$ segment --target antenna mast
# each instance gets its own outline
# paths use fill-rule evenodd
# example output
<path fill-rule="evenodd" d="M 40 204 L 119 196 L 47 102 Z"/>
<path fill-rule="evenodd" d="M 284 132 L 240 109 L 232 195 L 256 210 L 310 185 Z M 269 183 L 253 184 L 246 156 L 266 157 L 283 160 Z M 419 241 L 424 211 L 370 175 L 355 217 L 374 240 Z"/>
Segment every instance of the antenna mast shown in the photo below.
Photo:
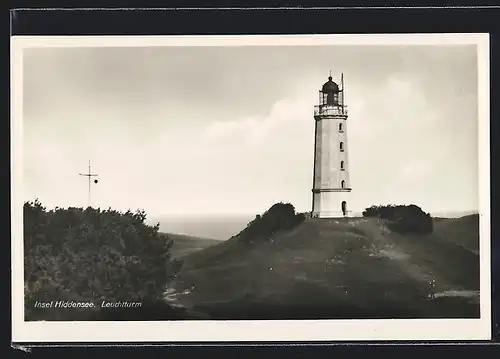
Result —
<path fill-rule="evenodd" d="M 91 171 L 91 166 L 90 161 L 89 159 L 88 169 L 88 173 L 79 173 L 79 175 L 83 176 L 88 177 L 88 205 L 90 208 L 91 204 L 91 177 L 96 177 L 99 175 L 97 174 L 92 174 Z M 93 181 L 96 183 L 99 181 L 96 179 Z"/>
<path fill-rule="evenodd" d="M 344 84 L 344 80 L 343 73 L 341 73 L 341 79 L 342 95 L 342 106 L 344 106 L 346 102 L 345 101 L 345 97 Z"/>

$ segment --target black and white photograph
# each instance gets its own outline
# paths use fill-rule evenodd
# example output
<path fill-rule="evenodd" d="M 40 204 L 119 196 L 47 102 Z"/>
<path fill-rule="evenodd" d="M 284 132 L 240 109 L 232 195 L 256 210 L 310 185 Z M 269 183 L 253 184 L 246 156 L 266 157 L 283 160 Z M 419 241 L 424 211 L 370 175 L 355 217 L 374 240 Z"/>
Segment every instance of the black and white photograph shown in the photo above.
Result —
<path fill-rule="evenodd" d="M 489 143 L 489 35 L 480 34 L 379 35 L 223 36 L 18 37 L 12 37 L 12 193 L 13 305 L 14 334 L 31 341 L 119 340 L 238 340 L 486 339 L 490 331 Z"/>

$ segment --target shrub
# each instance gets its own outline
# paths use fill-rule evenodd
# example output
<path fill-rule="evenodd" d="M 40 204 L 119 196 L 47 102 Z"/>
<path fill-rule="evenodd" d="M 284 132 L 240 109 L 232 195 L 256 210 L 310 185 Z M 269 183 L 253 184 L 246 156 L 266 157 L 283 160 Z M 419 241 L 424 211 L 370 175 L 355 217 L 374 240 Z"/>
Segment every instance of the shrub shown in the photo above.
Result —
<path fill-rule="evenodd" d="M 367 207 L 363 213 L 363 217 L 376 217 L 388 220 L 388 227 L 392 230 L 399 233 L 405 233 L 428 234 L 433 232 L 433 223 L 431 215 L 429 213 L 425 213 L 421 208 L 413 204 L 409 205 L 390 205 L 380 206 L 382 205 Z"/>
<path fill-rule="evenodd" d="M 111 209 L 106 210 L 74 208 L 46 210 L 39 201 L 24 203 L 24 249 L 25 283 L 25 306 L 26 320 L 47 320 L 54 319 L 75 320 L 90 311 L 85 309 L 86 313 L 73 309 L 67 311 L 34 308 L 35 301 L 89 301 L 100 305 L 101 301 L 153 302 L 162 296 L 166 283 L 174 278 L 180 267 L 180 262 L 170 259 L 170 248 L 174 242 L 159 232 L 159 224 L 151 226 L 145 224 L 146 215 L 144 211 L 122 213 Z"/>
<path fill-rule="evenodd" d="M 284 230 L 289 230 L 302 222 L 305 218 L 304 213 L 296 213 L 293 204 L 280 202 L 270 207 L 263 215 L 256 215 L 255 219 L 249 223 L 245 229 L 239 234 L 241 238 L 249 238 L 253 239 L 258 238 L 269 238 L 279 231 Z"/>

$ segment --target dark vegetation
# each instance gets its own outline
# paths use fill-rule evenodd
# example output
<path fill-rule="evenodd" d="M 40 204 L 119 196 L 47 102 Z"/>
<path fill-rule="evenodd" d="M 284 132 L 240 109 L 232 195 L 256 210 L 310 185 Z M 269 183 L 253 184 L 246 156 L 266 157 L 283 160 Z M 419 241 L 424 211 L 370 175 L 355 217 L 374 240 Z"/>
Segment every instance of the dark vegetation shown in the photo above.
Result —
<path fill-rule="evenodd" d="M 154 313 L 160 306 L 175 317 L 177 308 L 169 308 L 160 300 L 166 284 L 174 278 L 182 263 L 172 259 L 170 253 L 172 242 L 168 237 L 158 232 L 159 225 L 149 226 L 145 224 L 146 214 L 142 211 L 120 213 L 112 210 L 74 208 L 47 210 L 39 201 L 24 203 L 24 244 L 25 316 L 26 320 L 80 320 L 118 317 L 124 320 L 129 314 L 146 313 L 151 316 L 159 315 Z M 91 309 L 34 308 L 35 302 L 59 301 L 94 302 L 97 308 Z M 110 302 L 116 301 L 139 302 L 143 303 L 142 308 L 124 309 L 99 308 L 102 300 Z"/>
<path fill-rule="evenodd" d="M 297 226 L 305 219 L 305 215 L 302 213 L 296 213 L 295 208 L 292 204 L 288 203 L 279 202 L 270 207 L 268 210 L 261 215 L 257 215 L 247 226 L 247 227 L 238 234 L 241 241 L 262 240 L 266 240 L 270 239 L 279 232 L 287 231 Z"/>
<path fill-rule="evenodd" d="M 478 232 L 478 216 L 439 220 L 432 224 L 433 219 L 417 206 L 372 206 L 363 213 L 364 218 L 309 219 L 288 203 L 277 203 L 253 220 L 235 237 L 213 244 L 198 239 L 191 241 L 198 250 L 190 250 L 184 238 L 161 234 L 157 226 L 146 225 L 144 211 L 122 213 L 112 210 L 74 208 L 47 210 L 38 201 L 24 204 L 25 268 L 25 320 L 158 320 L 213 319 L 299 319 L 346 318 L 477 317 L 479 307 L 467 298 L 441 297 L 431 301 L 427 300 L 429 278 L 436 279 L 439 291 L 459 289 L 474 290 L 479 289 Z M 53 300 L 93 301 L 97 306 L 102 300 L 115 301 L 142 302 L 142 308 L 84 310 L 42 309 L 34 308 L 34 302 Z M 176 303 L 188 309 L 170 306 L 162 298 L 166 284 L 178 293 L 190 288 L 192 292 L 181 297 Z M 171 256 L 176 237 L 182 243 L 177 253 L 182 256 L 182 263 Z"/>
<path fill-rule="evenodd" d="M 387 220 L 388 228 L 396 232 L 403 234 L 429 234 L 433 232 L 433 221 L 431 215 L 425 212 L 419 207 L 413 204 L 409 205 L 387 205 L 371 206 L 363 211 L 363 217 L 376 217 Z"/>

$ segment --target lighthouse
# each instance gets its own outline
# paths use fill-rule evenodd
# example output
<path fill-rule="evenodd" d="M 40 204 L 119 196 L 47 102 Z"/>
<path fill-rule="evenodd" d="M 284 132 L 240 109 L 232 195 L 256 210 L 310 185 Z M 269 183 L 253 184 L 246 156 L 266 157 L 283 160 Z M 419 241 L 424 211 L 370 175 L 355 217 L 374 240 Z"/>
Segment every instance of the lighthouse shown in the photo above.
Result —
<path fill-rule="evenodd" d="M 352 190 L 350 186 L 347 135 L 347 107 L 345 103 L 344 81 L 342 73 L 339 87 L 330 74 L 319 93 L 319 102 L 314 107 L 315 133 L 313 177 L 312 200 L 312 208 L 311 217 L 316 218 L 328 218 L 347 217 L 351 212 L 349 208 L 349 197 Z"/>

